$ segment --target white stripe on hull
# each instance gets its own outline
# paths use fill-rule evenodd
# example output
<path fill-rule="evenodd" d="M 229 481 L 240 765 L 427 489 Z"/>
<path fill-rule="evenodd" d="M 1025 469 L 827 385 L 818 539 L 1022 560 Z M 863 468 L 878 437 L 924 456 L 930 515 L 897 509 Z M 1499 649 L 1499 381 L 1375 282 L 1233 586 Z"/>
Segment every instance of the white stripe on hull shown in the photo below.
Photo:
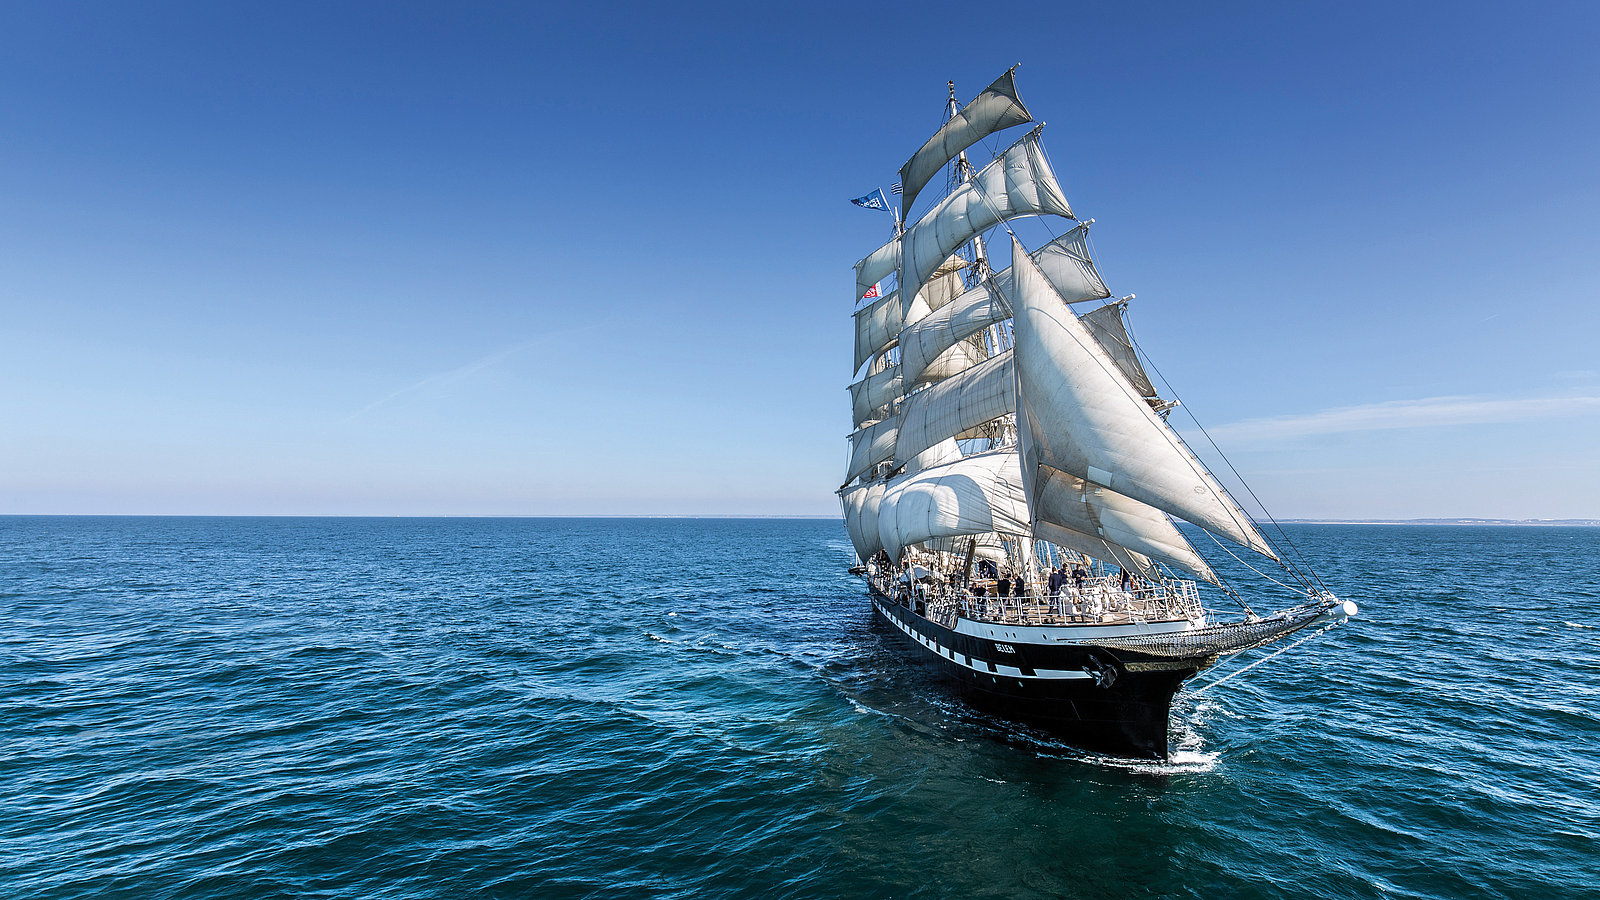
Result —
<path fill-rule="evenodd" d="M 992 671 L 988 662 L 978 664 L 970 657 L 945 646 L 902 623 L 897 615 L 891 615 L 886 604 L 874 595 L 872 601 L 884 618 L 912 640 L 940 656 L 974 672 L 986 675 L 1002 675 L 1019 679 L 1059 680 L 1088 679 L 1094 677 L 1087 672 L 1080 670 L 1035 669 L 1033 675 L 1025 675 L 1020 668 L 994 662 Z M 996 638 L 1007 634 L 1001 630 L 994 632 Z M 962 620 L 961 625 L 980 624 Z M 957 628 L 962 633 L 979 633 Z"/>

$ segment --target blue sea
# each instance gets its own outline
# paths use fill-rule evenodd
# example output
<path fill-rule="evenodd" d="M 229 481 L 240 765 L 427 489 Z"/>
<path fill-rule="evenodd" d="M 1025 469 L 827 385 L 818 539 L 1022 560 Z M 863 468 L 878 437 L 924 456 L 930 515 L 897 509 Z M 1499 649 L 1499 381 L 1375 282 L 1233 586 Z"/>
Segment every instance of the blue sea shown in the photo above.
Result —
<path fill-rule="evenodd" d="M 1178 752 L 1165 765 L 1101 759 L 967 709 L 874 625 L 841 523 L 830 520 L 116 518 L 0 518 L 0 895 L 9 898 L 1123 898 L 1600 898 L 1600 528 L 1293 526 L 1289 536 L 1337 593 L 1361 604 L 1361 617 L 1198 696 L 1181 693 L 1173 719 Z"/>

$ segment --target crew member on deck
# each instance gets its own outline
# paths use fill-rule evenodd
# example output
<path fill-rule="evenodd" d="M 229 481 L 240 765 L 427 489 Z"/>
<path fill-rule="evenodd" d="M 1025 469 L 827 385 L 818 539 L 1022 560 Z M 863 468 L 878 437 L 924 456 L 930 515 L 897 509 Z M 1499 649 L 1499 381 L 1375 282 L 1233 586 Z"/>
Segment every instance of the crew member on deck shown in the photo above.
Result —
<path fill-rule="evenodd" d="M 1075 589 L 1080 592 L 1083 590 L 1087 576 L 1087 572 L 1081 563 L 1074 567 L 1071 574 Z"/>
<path fill-rule="evenodd" d="M 1058 568 L 1052 569 L 1048 581 L 1048 588 L 1050 596 L 1053 598 L 1059 597 L 1060 591 L 1067 579 L 1066 572 L 1066 564 L 1062 563 Z"/>
<path fill-rule="evenodd" d="M 1120 583 L 1122 592 L 1131 592 L 1132 582 L 1132 578 L 1130 573 L 1125 567 L 1121 567 L 1120 572 Z"/>
<path fill-rule="evenodd" d="M 1010 594 L 1011 580 L 1009 570 L 999 578 L 997 585 L 997 596 L 1003 598 Z"/>

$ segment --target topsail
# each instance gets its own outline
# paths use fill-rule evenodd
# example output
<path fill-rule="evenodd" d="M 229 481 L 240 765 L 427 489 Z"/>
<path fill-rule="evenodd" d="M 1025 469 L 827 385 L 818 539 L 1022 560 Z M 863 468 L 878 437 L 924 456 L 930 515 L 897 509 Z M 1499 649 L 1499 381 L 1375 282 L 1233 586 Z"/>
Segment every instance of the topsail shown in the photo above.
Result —
<path fill-rule="evenodd" d="M 935 206 L 893 242 L 899 250 L 885 255 L 899 257 L 901 286 L 919 290 L 952 252 L 995 225 L 1022 216 L 1055 215 L 1071 219 L 1075 217 L 1038 143 L 1039 129 L 1035 129 L 978 172 L 975 176 Z"/>
<path fill-rule="evenodd" d="M 900 169 L 903 191 L 901 203 L 902 219 L 928 181 L 961 152 L 991 134 L 1032 120 L 1016 92 L 1013 66 L 956 114 L 927 141 Z"/>

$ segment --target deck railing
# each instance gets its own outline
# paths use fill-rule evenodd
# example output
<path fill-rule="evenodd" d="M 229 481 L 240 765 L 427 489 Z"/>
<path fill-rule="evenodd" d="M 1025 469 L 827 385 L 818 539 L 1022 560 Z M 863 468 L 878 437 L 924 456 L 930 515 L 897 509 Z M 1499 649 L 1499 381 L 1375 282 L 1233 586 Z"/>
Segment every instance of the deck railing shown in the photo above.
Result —
<path fill-rule="evenodd" d="M 1205 617 L 1196 582 L 1172 579 L 1162 582 L 1139 582 L 1124 589 L 1116 577 L 1087 578 L 1081 586 L 1070 582 L 1055 593 L 1026 593 L 1022 596 L 978 596 L 959 586 L 919 582 L 909 594 L 904 583 L 894 583 L 881 576 L 876 580 L 882 594 L 903 600 L 911 600 L 922 605 L 928 617 L 952 627 L 957 618 L 1009 625 L 1055 625 L 1192 620 Z"/>

